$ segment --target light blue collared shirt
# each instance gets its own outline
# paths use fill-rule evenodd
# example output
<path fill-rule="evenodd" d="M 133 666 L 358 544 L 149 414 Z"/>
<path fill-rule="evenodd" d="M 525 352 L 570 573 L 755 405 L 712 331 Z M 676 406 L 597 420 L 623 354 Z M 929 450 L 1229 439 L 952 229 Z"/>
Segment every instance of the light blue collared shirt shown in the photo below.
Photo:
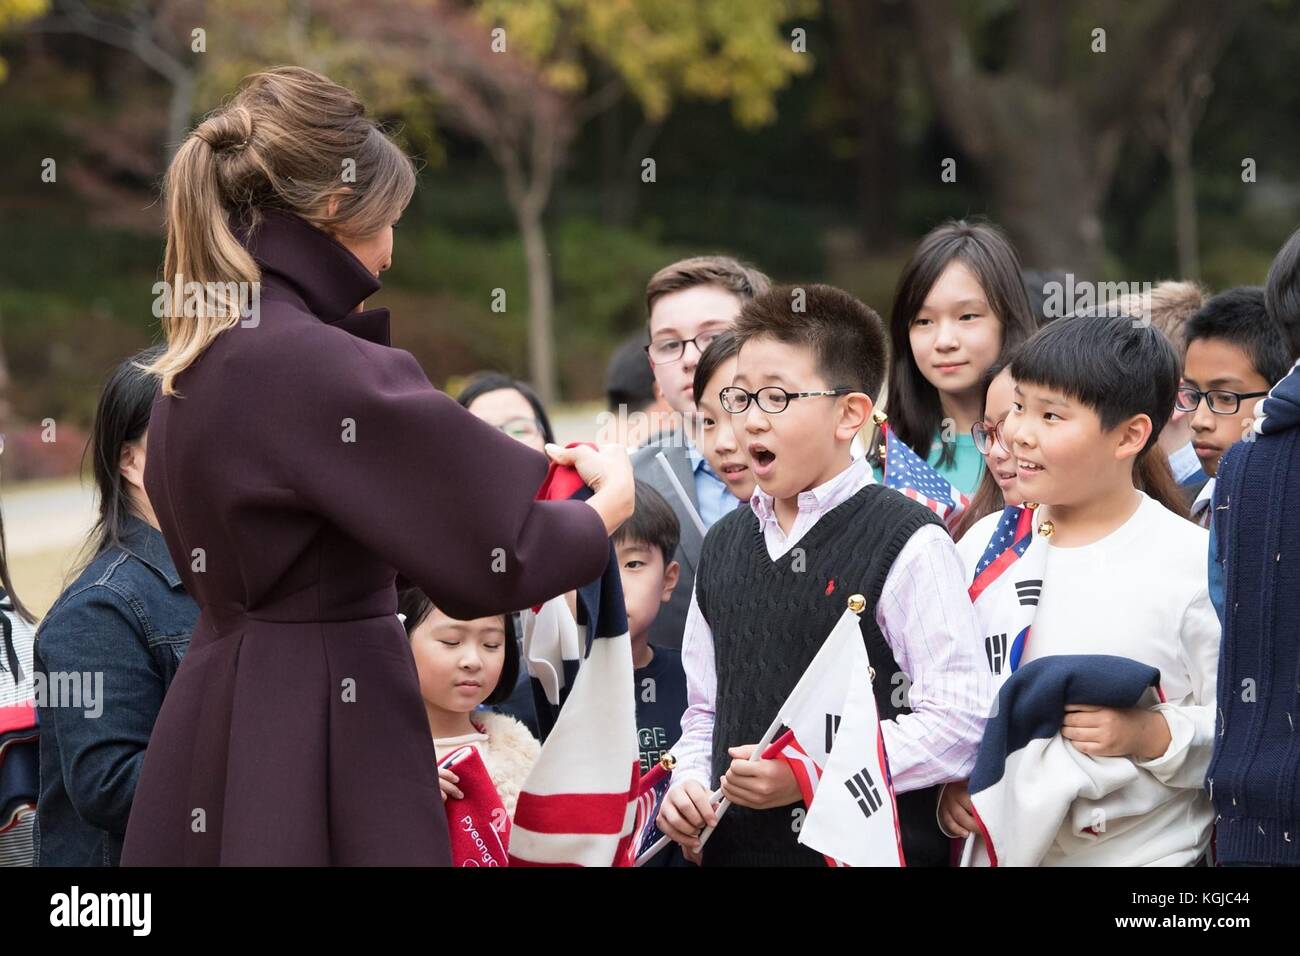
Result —
<path fill-rule="evenodd" d="M 693 442 L 688 445 L 687 450 L 694 476 L 699 515 L 707 527 L 711 527 L 729 512 L 735 509 L 740 502 L 732 493 L 723 479 L 716 475 Z"/>

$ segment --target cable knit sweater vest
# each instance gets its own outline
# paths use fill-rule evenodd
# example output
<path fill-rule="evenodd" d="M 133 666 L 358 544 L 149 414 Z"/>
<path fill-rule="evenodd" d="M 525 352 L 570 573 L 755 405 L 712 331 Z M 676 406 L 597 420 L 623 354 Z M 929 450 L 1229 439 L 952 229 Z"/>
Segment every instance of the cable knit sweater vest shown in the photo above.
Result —
<path fill-rule="evenodd" d="M 911 535 L 925 524 L 940 522 L 933 513 L 894 491 L 872 483 L 823 516 L 790 551 L 773 563 L 756 516 L 748 507 L 726 515 L 707 535 L 696 576 L 697 602 L 713 633 L 717 674 L 713 752 L 714 788 L 731 763 L 727 747 L 758 742 L 844 610 L 849 596 L 860 592 L 867 601 L 859 623 L 875 676 L 873 688 L 882 721 L 909 712 L 901 688 L 905 685 L 893 653 L 875 621 L 875 610 L 889 570 Z M 796 843 L 801 803 L 765 811 L 733 806 L 705 847 L 704 865 L 826 865 L 821 855 Z M 948 858 L 948 846 L 935 821 L 938 787 L 898 795 L 904 852 L 909 865 L 944 865 Z"/>

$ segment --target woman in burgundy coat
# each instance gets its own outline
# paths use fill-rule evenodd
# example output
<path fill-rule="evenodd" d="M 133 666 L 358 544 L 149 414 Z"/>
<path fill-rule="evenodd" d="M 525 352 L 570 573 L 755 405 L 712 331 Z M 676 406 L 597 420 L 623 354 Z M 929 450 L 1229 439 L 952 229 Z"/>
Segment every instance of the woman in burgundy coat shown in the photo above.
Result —
<path fill-rule="evenodd" d="M 441 864 L 450 860 L 434 755 L 410 649 L 396 611 L 395 574 L 404 575 L 453 617 L 468 619 L 529 606 L 599 577 L 609 556 L 608 534 L 632 512 L 631 471 L 624 454 L 586 449 L 556 456 L 574 464 L 597 492 L 588 502 L 535 503 L 545 458 L 479 420 L 431 386 L 410 354 L 389 347 L 387 310 L 360 311 L 391 255 L 391 229 L 416 183 L 410 160 L 369 120 L 351 92 L 308 70 L 284 68 L 252 76 L 231 103 L 204 121 L 180 148 L 167 174 L 168 238 L 164 278 L 177 285 L 163 324 L 169 348 L 152 368 L 162 380 L 150 423 L 145 484 L 176 566 L 202 614 L 154 728 L 130 816 L 122 860 L 126 864 Z M 235 287 L 221 282 L 261 283 L 240 314 Z"/>

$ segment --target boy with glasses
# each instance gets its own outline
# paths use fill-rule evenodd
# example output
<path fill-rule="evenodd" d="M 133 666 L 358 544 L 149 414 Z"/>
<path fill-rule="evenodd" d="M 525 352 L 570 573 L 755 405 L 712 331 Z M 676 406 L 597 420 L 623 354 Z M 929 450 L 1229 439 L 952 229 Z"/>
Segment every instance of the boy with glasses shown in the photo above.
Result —
<path fill-rule="evenodd" d="M 850 456 L 851 440 L 868 421 L 884 375 L 886 341 L 879 316 L 852 296 L 830 286 L 812 285 L 799 290 L 778 287 L 746 304 L 734 331 L 740 345 L 733 385 L 721 390 L 721 401 L 747 450 L 758 484 L 749 508 L 735 509 L 713 526 L 704 542 L 682 651 L 689 695 L 673 780 L 658 819 L 661 830 L 682 845 L 688 858 L 709 865 L 824 865 L 824 857 L 796 843 L 803 810 L 795 778 L 785 761 L 746 759 L 843 611 L 850 594 L 867 598 L 860 627 L 875 674 L 873 685 L 899 813 L 903 851 L 908 865 L 945 865 L 949 850 L 935 819 L 938 785 L 970 773 L 991 695 L 962 564 L 943 525 L 929 509 L 874 481 L 869 461 Z M 718 821 L 709 794 L 719 787 L 734 805 L 700 853 L 700 830 Z"/>
<path fill-rule="evenodd" d="M 1176 407 L 1190 418 L 1193 446 L 1205 472 L 1210 478 L 1191 505 L 1191 517 L 1207 529 L 1210 524 L 1212 497 L 1220 460 L 1229 447 L 1250 433 L 1254 406 L 1287 372 L 1292 362 L 1280 327 L 1267 315 L 1263 288 L 1240 287 L 1216 295 L 1186 324 L 1186 351 L 1182 381 L 1177 394 Z"/>
<path fill-rule="evenodd" d="M 661 394 L 674 411 L 675 427 L 656 436 L 631 457 L 635 477 L 653 487 L 670 503 L 679 520 L 681 535 L 675 558 L 682 570 L 678 587 L 655 621 L 650 639 L 657 647 L 680 648 L 693 581 L 704 535 L 699 522 L 707 529 L 736 505 L 726 482 L 714 472 L 695 442 L 696 411 L 693 379 L 701 354 L 720 334 L 733 326 L 743 305 L 768 289 L 770 282 L 766 275 L 730 257 L 706 256 L 686 259 L 664 267 L 650 279 L 646 291 L 649 344 L 643 347 Z M 673 475 L 671 479 L 657 457 L 662 453 Z"/>

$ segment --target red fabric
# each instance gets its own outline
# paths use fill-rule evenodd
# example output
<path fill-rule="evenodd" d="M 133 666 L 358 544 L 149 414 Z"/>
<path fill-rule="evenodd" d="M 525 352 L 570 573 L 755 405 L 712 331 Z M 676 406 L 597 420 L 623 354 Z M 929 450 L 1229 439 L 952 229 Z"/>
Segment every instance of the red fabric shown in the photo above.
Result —
<path fill-rule="evenodd" d="M 0 733 L 7 733 L 13 731 L 37 727 L 34 701 L 22 704 L 0 707 Z"/>
<path fill-rule="evenodd" d="M 536 495 L 536 499 L 551 501 L 569 499 L 586 485 L 574 467 L 570 466 L 563 466 L 551 461 L 546 475 Z M 585 442 L 572 442 L 567 444 L 565 448 L 573 448 L 581 445 L 596 448 L 595 443 Z"/>
<path fill-rule="evenodd" d="M 507 850 L 510 826 L 510 821 L 498 792 L 476 747 L 466 746 L 454 750 L 441 761 L 440 766 L 451 770 L 459 777 L 457 785 L 464 798 L 449 797 L 445 802 L 453 865 L 460 867 L 504 867 L 509 865 Z"/>
<path fill-rule="evenodd" d="M 615 793 L 576 793 L 535 796 L 517 809 L 516 822 L 522 827 L 536 832 L 557 834 L 578 833 L 616 834 L 622 831 L 631 797 L 627 792 Z"/>
<path fill-rule="evenodd" d="M 586 485 L 575 468 L 550 461 L 546 475 L 536 494 L 535 499 L 541 501 L 568 500 Z M 564 447 L 571 448 L 583 445 L 594 448 L 596 444 L 588 442 L 571 442 Z M 531 607 L 535 614 L 540 612 L 542 605 L 538 604 Z"/>

